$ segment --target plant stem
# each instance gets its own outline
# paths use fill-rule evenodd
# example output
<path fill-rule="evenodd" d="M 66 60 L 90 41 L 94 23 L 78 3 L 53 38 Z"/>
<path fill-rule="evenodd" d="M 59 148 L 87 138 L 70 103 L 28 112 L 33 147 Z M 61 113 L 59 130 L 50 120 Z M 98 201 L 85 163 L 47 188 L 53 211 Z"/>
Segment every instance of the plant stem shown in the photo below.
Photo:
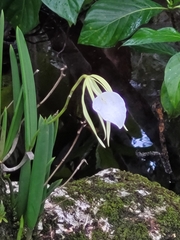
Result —
<path fill-rule="evenodd" d="M 61 117 L 61 116 L 66 110 L 70 100 L 74 92 L 79 85 L 87 76 L 86 74 L 83 74 L 77 81 L 72 88 L 67 98 L 64 106 L 60 112 L 56 115 L 55 114 L 54 118 L 50 121 L 47 123 L 51 123 L 55 121 L 59 118 Z"/>

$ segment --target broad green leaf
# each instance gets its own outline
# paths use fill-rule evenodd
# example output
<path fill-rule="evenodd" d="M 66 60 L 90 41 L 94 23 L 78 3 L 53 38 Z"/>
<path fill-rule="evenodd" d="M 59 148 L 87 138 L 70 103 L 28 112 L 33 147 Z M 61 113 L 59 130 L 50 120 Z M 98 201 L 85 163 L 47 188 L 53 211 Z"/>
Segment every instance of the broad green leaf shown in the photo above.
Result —
<path fill-rule="evenodd" d="M 86 16 L 79 40 L 79 43 L 83 44 L 96 46 L 101 47 L 111 47 L 115 45 L 118 41 L 123 40 L 130 36 L 137 30 L 139 26 L 146 23 L 154 16 L 166 9 L 160 5 L 152 1 L 148 0 L 144 1 L 140 0 L 99 0 L 91 7 Z"/>
<path fill-rule="evenodd" d="M 12 0 L 14 1 L 6 0 L 1 0 L 0 6 L 2 10 L 3 8 L 4 10 L 5 16 L 9 23 L 16 29 L 17 25 L 21 29 L 23 33 L 26 33 L 33 29 L 35 27 L 36 27 L 39 22 L 39 12 L 42 2 L 41 4 L 41 0 L 30 0 L 32 1 L 26 0 Z"/>
<path fill-rule="evenodd" d="M 166 43 L 154 43 L 150 44 L 147 44 L 135 46 L 133 46 L 131 47 L 137 51 L 147 53 L 153 53 L 169 55 L 171 56 L 177 53 L 177 52 L 173 47 Z"/>
<path fill-rule="evenodd" d="M 3 44 L 4 28 L 4 15 L 3 11 L 1 11 L 0 20 L 0 91 L 2 87 L 2 67 L 3 63 L 2 65 L 3 50 Z M 2 102 L 1 95 L 1 90 L 0 93 L 0 117 L 1 115 L 1 100 Z M 0 119 L 0 124 L 1 122 L 1 117 Z"/>
<path fill-rule="evenodd" d="M 82 10 L 87 10 L 92 4 L 96 2 L 96 0 L 84 0 L 84 2 L 82 6 Z"/>
<path fill-rule="evenodd" d="M 32 143 L 32 141 L 37 131 L 37 116 L 36 97 L 36 93 L 34 80 L 34 76 L 33 72 L 30 58 L 26 43 L 23 35 L 20 29 L 18 28 L 17 27 L 16 34 L 16 35 L 18 50 L 20 61 L 20 65 L 22 78 L 23 88 L 24 109 L 25 125 L 25 145 L 26 151 L 29 151 Z"/>
<path fill-rule="evenodd" d="M 77 18 L 82 6 L 84 2 L 84 0 L 49 0 L 42 0 L 43 3 L 54 12 L 60 16 L 68 21 L 70 25 L 75 24 L 76 24 Z"/>
<path fill-rule="evenodd" d="M 180 102 L 176 108 L 171 104 L 167 90 L 167 89 L 164 82 L 163 83 L 161 89 L 161 102 L 164 109 L 170 117 L 174 118 L 179 116 L 180 114 Z"/>
<path fill-rule="evenodd" d="M 104 169 L 112 167 L 117 168 L 119 168 L 119 166 L 113 155 L 112 150 L 109 148 L 104 148 L 101 146 L 99 144 L 96 150 L 96 168 L 99 169 Z"/>
<path fill-rule="evenodd" d="M 180 103 L 180 53 L 178 53 L 171 57 L 166 66 L 165 71 L 164 83 L 166 88 L 169 101 L 176 112 L 179 111 Z"/>
<path fill-rule="evenodd" d="M 123 44 L 122 46 L 135 46 L 139 45 L 156 43 L 169 42 L 179 42 L 180 40 L 180 33 L 175 30 L 174 28 L 170 27 L 165 27 L 167 28 L 162 28 L 158 30 L 154 30 L 149 28 L 142 28 L 137 31 L 131 38 L 124 43 Z"/>

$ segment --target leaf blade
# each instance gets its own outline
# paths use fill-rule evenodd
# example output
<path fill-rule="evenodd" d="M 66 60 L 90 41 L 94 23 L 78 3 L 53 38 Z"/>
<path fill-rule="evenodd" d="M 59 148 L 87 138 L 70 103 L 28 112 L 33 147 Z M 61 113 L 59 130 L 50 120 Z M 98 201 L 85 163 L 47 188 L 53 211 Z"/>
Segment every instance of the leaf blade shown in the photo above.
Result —
<path fill-rule="evenodd" d="M 14 1 L 8 0 L 2 0 L 0 4 L 1 4 L 1 9 L 4 9 L 4 11 L 6 18 L 11 25 L 16 29 L 17 26 L 20 27 L 24 34 L 25 33 L 26 33 L 33 29 L 35 27 L 36 27 L 39 21 L 39 12 L 42 2 L 41 4 L 41 0 L 30 0 L 32 1 L 26 0 L 21 1 L 17 0 L 12 0 Z"/>
<path fill-rule="evenodd" d="M 53 125 L 53 123 L 48 124 L 46 119 L 41 118 L 40 116 L 39 123 L 39 131 L 38 135 L 37 140 L 34 157 L 30 181 L 28 199 L 26 216 L 27 224 L 30 229 L 34 228 L 36 224 L 41 210 L 42 202 L 44 198 L 44 190 L 45 192 L 44 186 L 46 175 L 46 173 L 50 170 L 47 167 L 49 159 L 49 155 L 51 154 L 51 150 L 48 146 L 52 147 L 54 145 L 50 143 L 50 141 L 54 141 L 54 130 L 53 132 L 51 128 Z"/>
<path fill-rule="evenodd" d="M 76 24 L 77 18 L 82 6 L 84 2 L 84 0 L 53 0 L 55 1 L 47 0 L 42 0 L 43 3 L 54 12 L 60 16 L 68 21 L 70 25 L 72 24 Z"/>
<path fill-rule="evenodd" d="M 167 9 L 156 3 L 149 0 L 145 1 L 137 0 L 111 0 L 111 4 L 109 4 L 109 0 L 100 0 L 93 4 L 88 12 L 85 19 L 84 25 L 81 32 L 79 39 L 79 43 L 87 45 L 91 45 L 99 47 L 110 47 L 114 46 L 117 42 L 126 38 L 133 34 L 139 26 L 148 22 L 150 18 L 156 15 L 165 9 Z"/>
<path fill-rule="evenodd" d="M 0 22 L 0 89 L 2 88 L 2 66 L 3 50 L 3 45 L 4 29 L 4 14 L 2 10 L 1 9 Z M 1 90 L 0 92 L 0 117 L 1 115 L 1 107 L 2 95 Z M 0 124 L 1 122 L 1 117 L 0 119 Z"/>
<path fill-rule="evenodd" d="M 164 83 L 167 90 L 167 95 L 168 93 L 169 100 L 175 110 L 179 108 L 180 98 L 180 60 L 180 53 L 178 53 L 171 57 L 166 66 L 165 71 Z"/>
<path fill-rule="evenodd" d="M 26 43 L 23 34 L 19 28 L 17 28 L 16 32 L 16 36 L 19 55 L 20 61 L 21 70 L 23 87 L 24 108 L 25 126 L 25 145 L 26 151 L 29 151 L 33 138 L 35 135 L 37 131 L 37 116 L 36 97 L 36 93 L 34 80 L 34 76 L 33 72 L 30 58 Z"/>
<path fill-rule="evenodd" d="M 136 50 L 137 51 L 147 53 L 166 54 L 164 55 L 167 55 L 172 56 L 178 52 L 169 44 L 165 43 L 154 43 L 152 44 L 146 44 L 135 46 L 129 46 L 132 48 Z"/>
<path fill-rule="evenodd" d="M 167 28 L 163 28 L 156 30 L 155 30 L 148 28 L 142 28 L 137 31 L 132 37 L 125 42 L 124 42 L 122 46 L 136 46 L 140 45 L 156 43 L 171 42 L 179 42 L 180 40 L 180 33 L 175 30 L 174 28 L 170 27 L 165 27 Z"/>

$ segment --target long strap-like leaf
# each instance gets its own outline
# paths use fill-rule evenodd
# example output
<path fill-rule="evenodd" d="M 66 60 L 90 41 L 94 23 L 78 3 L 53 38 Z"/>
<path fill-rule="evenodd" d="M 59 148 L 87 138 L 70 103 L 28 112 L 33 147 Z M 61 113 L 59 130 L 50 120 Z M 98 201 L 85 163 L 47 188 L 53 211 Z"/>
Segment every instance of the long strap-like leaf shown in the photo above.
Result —
<path fill-rule="evenodd" d="M 1 115 L 1 100 L 2 102 L 1 98 L 1 94 L 2 80 L 2 64 L 3 48 L 3 44 L 4 28 L 4 15 L 3 11 L 1 11 L 0 22 L 0 117 Z M 1 122 L 1 117 L 0 119 L 0 124 Z"/>
<path fill-rule="evenodd" d="M 26 43 L 23 34 L 19 28 L 17 28 L 16 33 L 16 35 L 18 50 L 20 61 L 21 72 L 22 78 L 23 88 L 24 108 L 24 112 L 25 122 L 24 120 L 25 128 L 25 145 L 26 151 L 28 151 L 34 146 L 31 146 L 34 137 L 37 131 L 37 116 L 36 97 L 36 93 L 35 89 L 34 76 L 33 72 L 30 58 Z"/>

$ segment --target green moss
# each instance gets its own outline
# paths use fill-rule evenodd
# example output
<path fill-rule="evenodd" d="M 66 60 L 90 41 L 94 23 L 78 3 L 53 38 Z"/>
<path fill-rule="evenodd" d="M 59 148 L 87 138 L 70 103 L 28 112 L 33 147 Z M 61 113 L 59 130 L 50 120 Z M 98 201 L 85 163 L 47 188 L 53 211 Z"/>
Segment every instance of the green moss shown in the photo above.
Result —
<path fill-rule="evenodd" d="M 109 235 L 101 230 L 102 229 L 95 229 L 97 230 L 93 231 L 92 238 L 92 240 L 109 240 Z"/>
<path fill-rule="evenodd" d="M 168 207 L 166 211 L 157 216 L 156 215 L 157 223 L 161 226 L 160 231 L 161 232 L 163 236 L 171 235 L 175 234 L 176 235 L 176 239 L 180 239 L 180 218 L 179 209 L 178 211 L 173 207 Z"/>
<path fill-rule="evenodd" d="M 89 240 L 88 236 L 87 238 L 83 233 L 72 233 L 74 234 L 69 234 L 64 238 L 62 239 L 67 240 Z"/>
<path fill-rule="evenodd" d="M 110 232 L 113 232 L 111 240 L 150 240 L 149 233 L 151 226 L 151 218 L 155 220 L 155 225 L 163 236 L 168 236 L 171 240 L 174 233 L 180 240 L 180 233 L 178 233 L 180 228 L 180 198 L 172 192 L 162 188 L 159 184 L 150 182 L 145 178 L 139 175 L 135 175 L 125 172 L 121 172 L 115 177 L 119 181 L 116 183 L 107 183 L 99 178 L 98 176 L 95 176 L 90 179 L 84 179 L 68 184 L 66 190 L 68 195 L 75 200 L 81 200 L 91 205 L 91 207 L 86 210 L 86 213 L 90 214 L 93 219 L 96 219 L 93 224 L 94 228 L 92 238 L 94 240 L 109 240 L 109 235 L 101 230 L 100 226 L 94 224 L 100 219 L 107 219 L 110 228 Z M 70 201 L 65 197 L 60 197 L 57 201 L 62 208 L 65 208 L 69 206 L 73 206 L 75 202 L 71 200 Z M 89 239 L 85 235 L 84 229 L 82 229 L 77 233 L 73 234 L 71 239 L 70 236 L 66 239 L 83 240 Z M 98 205 L 98 212 L 94 216 L 93 208 Z M 122 197 L 120 193 L 125 190 L 129 195 Z M 168 206 L 167 211 L 163 210 L 162 206 Z M 145 221 L 143 214 L 148 216 Z M 140 192 L 138 190 L 144 191 L 144 195 Z"/>
<path fill-rule="evenodd" d="M 119 198 L 116 197 L 114 200 L 114 198 L 109 201 L 104 202 L 101 207 L 100 207 L 98 212 L 96 216 L 99 218 L 103 216 L 105 218 L 109 217 L 108 218 L 112 224 L 118 223 L 117 222 L 121 217 L 124 210 L 124 205 L 123 201 Z"/>
<path fill-rule="evenodd" d="M 136 224 L 132 222 L 123 220 L 119 223 L 119 227 L 116 230 L 114 234 L 116 236 L 112 239 L 115 240 L 120 240 L 118 239 L 125 240 L 151 240 L 151 239 L 148 234 L 147 228 L 144 223 L 136 223 Z"/>

